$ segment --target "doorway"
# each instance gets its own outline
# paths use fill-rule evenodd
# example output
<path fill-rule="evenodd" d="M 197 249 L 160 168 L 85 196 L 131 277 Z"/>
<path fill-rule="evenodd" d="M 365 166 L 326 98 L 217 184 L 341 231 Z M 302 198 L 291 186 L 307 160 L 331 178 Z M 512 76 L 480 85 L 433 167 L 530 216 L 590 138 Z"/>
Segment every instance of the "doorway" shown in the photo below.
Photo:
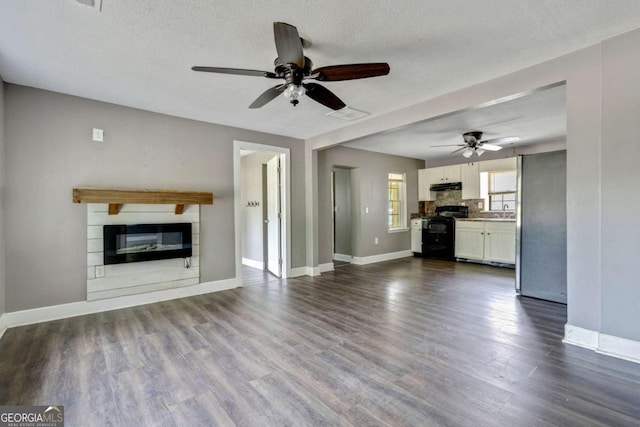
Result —
<path fill-rule="evenodd" d="M 289 179 L 290 155 L 289 149 L 234 140 L 234 169 L 236 268 L 236 277 L 242 285 L 243 265 L 258 269 L 280 278 L 288 278 L 290 269 L 288 249 L 290 240 L 290 227 L 288 211 L 290 183 Z"/>
<path fill-rule="evenodd" d="M 331 174 L 331 193 L 333 213 L 333 253 L 333 259 L 334 267 L 350 263 L 352 259 L 352 211 L 351 180 L 351 169 L 342 167 L 334 167 Z"/>

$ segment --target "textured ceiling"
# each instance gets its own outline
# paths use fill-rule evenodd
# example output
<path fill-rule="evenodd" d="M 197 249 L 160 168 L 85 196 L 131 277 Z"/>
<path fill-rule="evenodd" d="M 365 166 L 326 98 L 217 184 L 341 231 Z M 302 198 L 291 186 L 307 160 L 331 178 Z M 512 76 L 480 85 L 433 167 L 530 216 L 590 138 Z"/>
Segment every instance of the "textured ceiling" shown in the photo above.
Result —
<path fill-rule="evenodd" d="M 505 148 L 563 140 L 566 136 L 566 97 L 565 86 L 561 85 L 499 102 L 486 106 L 479 106 L 448 114 L 443 117 L 435 118 L 379 133 L 342 144 L 349 147 L 420 159 L 428 159 L 449 157 L 459 147 L 454 145 L 465 144 L 461 134 L 471 131 L 483 131 L 483 140 L 514 136 L 520 137 L 519 141 L 501 145 Z M 435 147 L 440 145 L 453 145 L 449 147 Z"/>
<path fill-rule="evenodd" d="M 486 0 L 482 1 L 456 0 L 389 0 L 308 2 L 296 0 L 257 1 L 195 0 L 181 2 L 170 0 L 95 0 L 102 4 L 101 11 L 70 0 L 0 0 L 0 74 L 5 81 L 119 104 L 167 114 L 307 139 L 351 124 L 326 115 L 330 110 L 306 98 L 295 108 L 280 97 L 259 110 L 248 110 L 248 105 L 274 82 L 261 78 L 192 72 L 190 66 L 201 65 L 270 70 L 276 55 L 271 24 L 276 20 L 296 25 L 302 37 L 312 43 L 305 51 L 317 67 L 334 64 L 387 61 L 392 69 L 387 77 L 324 84 L 351 107 L 371 113 L 373 117 L 526 67 L 596 43 L 611 36 L 640 27 L 640 0 L 562 0 Z"/>

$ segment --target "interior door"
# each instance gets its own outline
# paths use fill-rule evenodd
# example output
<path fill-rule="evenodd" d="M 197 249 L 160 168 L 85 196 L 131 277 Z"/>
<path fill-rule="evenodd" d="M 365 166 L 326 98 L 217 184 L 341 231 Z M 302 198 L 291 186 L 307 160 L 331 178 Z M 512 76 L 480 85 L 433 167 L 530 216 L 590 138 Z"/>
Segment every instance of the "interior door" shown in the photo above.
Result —
<path fill-rule="evenodd" d="M 275 156 L 267 161 L 267 237 L 268 241 L 267 248 L 267 268 L 270 272 L 278 277 L 281 277 L 281 244 L 280 240 L 281 236 L 280 227 L 281 229 L 280 200 L 280 156 Z"/>

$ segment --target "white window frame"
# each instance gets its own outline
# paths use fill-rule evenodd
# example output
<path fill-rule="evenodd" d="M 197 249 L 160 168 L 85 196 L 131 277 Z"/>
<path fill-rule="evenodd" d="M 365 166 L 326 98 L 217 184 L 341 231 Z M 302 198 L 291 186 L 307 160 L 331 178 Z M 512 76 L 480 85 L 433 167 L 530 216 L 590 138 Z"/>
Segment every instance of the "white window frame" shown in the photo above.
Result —
<path fill-rule="evenodd" d="M 481 196 L 484 200 L 484 212 L 515 212 L 516 189 L 504 191 L 494 191 L 492 178 L 494 174 L 517 172 L 514 170 L 497 170 L 493 171 L 481 172 Z M 513 196 L 513 200 L 508 202 L 509 206 L 509 209 L 504 209 L 504 200 L 500 205 L 499 209 L 491 209 L 492 205 L 492 197 L 500 198 L 506 196 Z"/>
<path fill-rule="evenodd" d="M 392 172 L 388 173 L 387 188 L 387 226 L 389 232 L 402 231 L 407 230 L 407 206 L 406 173 Z M 398 220 L 398 224 L 392 227 L 392 216 L 395 216 L 389 207 L 392 202 L 398 202 L 398 211 L 397 216 Z M 398 183 L 398 199 L 391 199 L 390 194 L 390 184 L 393 182 Z M 403 178 L 399 178 L 400 175 Z"/>

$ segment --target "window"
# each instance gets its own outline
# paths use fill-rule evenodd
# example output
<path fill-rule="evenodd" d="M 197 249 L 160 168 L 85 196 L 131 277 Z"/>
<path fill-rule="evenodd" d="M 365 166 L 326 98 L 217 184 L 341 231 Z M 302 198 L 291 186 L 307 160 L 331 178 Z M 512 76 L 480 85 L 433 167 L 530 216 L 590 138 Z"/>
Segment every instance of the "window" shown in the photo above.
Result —
<path fill-rule="evenodd" d="M 388 230 L 403 229 L 407 227 L 406 202 L 406 174 L 394 173 L 389 173 L 388 176 Z"/>
<path fill-rule="evenodd" d="M 515 170 L 507 171 L 494 171 L 481 173 L 481 194 L 485 201 L 486 210 L 491 211 L 515 211 L 516 207 L 516 202 L 517 174 Z"/>

